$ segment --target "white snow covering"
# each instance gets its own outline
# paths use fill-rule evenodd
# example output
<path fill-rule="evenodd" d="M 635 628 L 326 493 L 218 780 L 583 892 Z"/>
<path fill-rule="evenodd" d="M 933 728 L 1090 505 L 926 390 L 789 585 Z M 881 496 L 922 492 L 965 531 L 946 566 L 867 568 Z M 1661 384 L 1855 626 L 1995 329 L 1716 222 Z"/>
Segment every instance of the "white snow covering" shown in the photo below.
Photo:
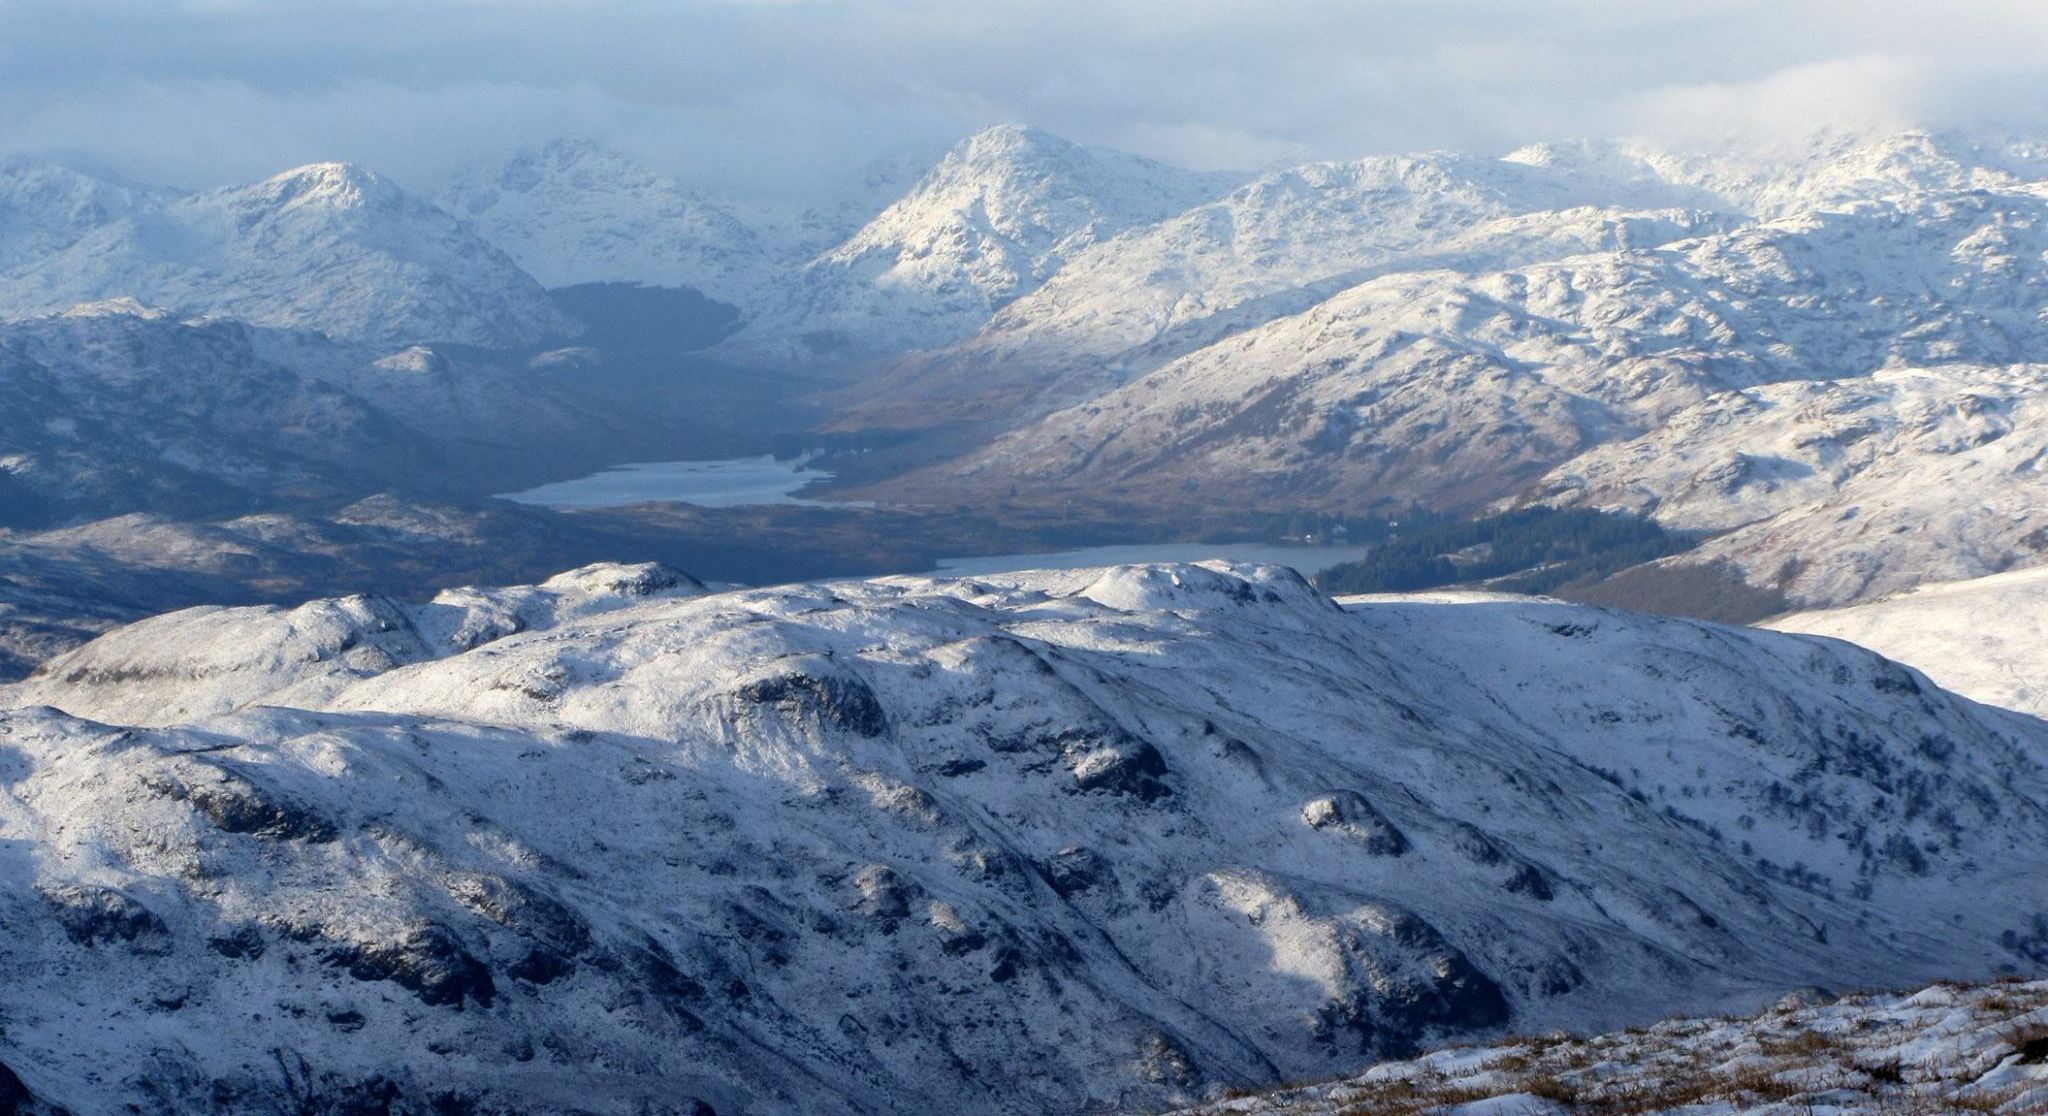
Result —
<path fill-rule="evenodd" d="M 1376 275 L 1446 268 L 1473 275 L 1586 253 L 1636 251 L 1742 224 L 1796 218 L 1907 198 L 2022 190 L 2048 176 L 2037 150 L 1906 132 L 1888 136 L 1822 136 L 1792 148 L 1748 152 L 1678 153 L 1630 143 L 1593 141 L 1536 145 L 1497 159 L 1440 152 L 1313 164 L 1272 172 L 1221 198 L 1075 253 L 1039 290 L 1000 310 L 976 335 L 943 352 L 912 360 L 883 394 L 962 396 L 948 414 L 972 415 L 994 372 L 996 399 L 1022 398 L 1033 411 L 1089 399 L 1177 358 L 1261 324 L 1292 315 Z M 1243 371 L 1247 384 L 1272 377 L 1277 370 L 1253 364 Z"/>
<path fill-rule="evenodd" d="M 1824 606 L 1893 594 L 1926 582 L 1967 579 L 2041 561 L 2048 544 L 2048 474 L 2040 468 L 2048 449 L 2048 366 L 1893 369 L 1856 379 L 1777 384 L 1719 395 L 1677 413 L 1648 435 L 1599 447 L 1554 471 L 1536 490 L 1540 499 L 1637 512 L 1679 529 L 1722 532 L 1669 564 L 1723 563 L 1743 572 L 1751 583 L 1775 585 L 1801 606 Z"/>
<path fill-rule="evenodd" d="M 69 247 L 94 229 L 163 203 L 175 195 L 170 191 L 89 174 L 53 162 L 22 157 L 0 158 L 0 275 Z"/>
<path fill-rule="evenodd" d="M 1053 391 L 1083 398 L 962 457 L 889 482 L 878 493 L 957 492 L 989 499 L 1018 489 L 1147 502 L 1315 503 L 1348 511 L 1422 503 L 1470 509 L 1513 498 L 1644 510 L 1677 527 L 1756 528 L 1701 554 L 1730 557 L 1763 584 L 1795 553 L 1808 565 L 1785 585 L 1796 602 L 1829 604 L 1892 591 L 1925 579 L 1977 576 L 2032 558 L 2043 504 L 2030 493 L 2037 366 L 2048 354 L 2048 195 L 2039 184 L 1986 170 L 1968 189 L 1939 190 L 1940 175 L 1906 179 L 1927 188 L 1869 199 L 1838 185 L 1816 190 L 1813 210 L 1698 236 L 1633 247 L 1619 246 L 1492 271 L 1437 262 L 1383 273 L 1180 353 L 1122 385 L 1116 367 L 1056 375 Z M 902 384 L 1029 412 L 1047 381 L 1007 376 L 1000 359 L 923 366 Z M 1527 229 L 1621 219 L 1597 208 L 1520 218 Z M 1842 157 L 1867 176 L 1869 149 Z M 1926 153 L 1925 137 L 1884 150 Z M 1441 184 L 1421 196 L 1439 205 Z"/>
<path fill-rule="evenodd" d="M 1209 563 L 935 579 L 906 577 L 712 594 L 658 568 L 593 568 L 533 588 L 453 592 L 421 606 L 369 599 L 179 613 L 111 633 L 0 695 L 0 844 L 8 1025 L 0 1059 L 34 1096 L 82 1114 L 155 1107 L 341 1106 L 363 1098 L 547 1112 L 1033 1112 L 1155 1108 L 1349 1069 L 1450 1036 L 1643 1022 L 1667 1013 L 1757 1006 L 1789 988 L 1983 976 L 2045 957 L 2048 725 L 1943 694 L 1914 673 L 1846 644 L 1529 600 L 1384 598 L 1342 610 L 1285 569 Z"/>
<path fill-rule="evenodd" d="M 1924 585 L 1901 594 L 1850 607 L 1798 613 L 1770 620 L 1765 626 L 1782 631 L 1821 635 L 1850 641 L 1920 670 L 1944 688 L 1985 703 L 2048 718 L 2048 570 L 2046 566 L 1961 581 Z"/>
<path fill-rule="evenodd" d="M 1040 289 L 997 313 L 978 334 L 920 368 L 916 387 L 930 390 L 949 375 L 982 378 L 986 367 L 1012 368 L 1020 379 L 1037 386 L 1050 375 L 1084 377 L 1051 389 L 1055 399 L 1085 396 L 1252 326 L 1301 311 L 1376 273 L 1453 268 L 1482 271 L 1596 250 L 1649 247 L 1714 228 L 1719 219 L 1701 207 L 1712 198 L 1659 183 L 1617 185 L 1603 176 L 1576 177 L 1505 160 L 1433 153 L 1307 165 L 1263 175 L 1224 197 L 1079 251 Z"/>
<path fill-rule="evenodd" d="M 775 269 L 790 271 L 801 261 L 782 257 L 771 242 L 728 207 L 682 186 L 674 179 L 628 157 L 586 141 L 562 140 L 511 155 L 505 162 L 466 170 L 436 199 L 443 208 L 468 222 L 549 288 L 596 282 L 634 282 L 662 286 L 687 286 L 728 304 L 750 306 L 759 300 Z"/>
<path fill-rule="evenodd" d="M 0 275 L 0 315 L 23 316 L 62 310 L 78 303 L 124 297 L 186 313 L 216 314 L 268 326 L 317 330 L 341 339 L 381 342 L 447 341 L 515 348 L 575 332 L 575 325 L 554 308 L 537 282 L 454 218 L 371 171 L 339 162 L 300 167 L 255 184 L 225 188 L 148 205 L 93 210 L 105 218 L 55 252 L 26 260 Z M 23 189 L 21 176 L 0 170 L 5 189 Z"/>
<path fill-rule="evenodd" d="M 1170 216 L 1229 189 L 1236 176 L 1195 173 L 1105 149 L 1084 148 L 1035 129 L 1008 125 L 988 128 L 963 141 L 901 197 L 841 244 L 808 263 L 762 317 L 728 344 L 734 352 L 795 355 L 834 360 L 876 357 L 947 344 L 979 327 L 993 311 L 1036 288 L 1079 251 L 1128 228 Z"/>

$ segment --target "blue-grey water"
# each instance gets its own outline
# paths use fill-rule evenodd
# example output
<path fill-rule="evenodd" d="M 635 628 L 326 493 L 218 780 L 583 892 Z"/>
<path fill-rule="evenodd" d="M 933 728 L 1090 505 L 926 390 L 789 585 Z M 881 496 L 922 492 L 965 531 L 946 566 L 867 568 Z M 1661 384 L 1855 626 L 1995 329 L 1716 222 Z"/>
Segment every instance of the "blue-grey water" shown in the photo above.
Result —
<path fill-rule="evenodd" d="M 753 458 L 624 464 L 585 477 L 542 485 L 522 492 L 503 494 L 502 498 L 520 502 L 566 508 L 614 507 L 641 503 L 673 501 L 713 507 L 771 504 L 814 504 L 792 495 L 809 483 L 830 478 L 830 473 L 806 469 L 800 461 L 779 461 L 767 455 Z"/>
<path fill-rule="evenodd" d="M 806 469 L 801 461 L 781 461 L 765 456 L 753 458 L 624 464 L 583 477 L 502 495 L 507 500 L 564 508 L 612 507 L 669 500 L 712 507 L 771 504 L 822 505 L 793 495 L 811 482 L 830 478 L 830 473 Z M 941 573 L 971 576 L 1031 569 L 1065 569 L 1152 562 L 1188 562 L 1217 558 L 1233 561 L 1287 565 L 1311 575 L 1341 563 L 1358 560 L 1370 552 L 1367 546 L 1293 546 L 1275 543 L 1174 543 L 1104 545 L 1052 552 L 940 558 Z"/>
<path fill-rule="evenodd" d="M 1029 569 L 1065 569 L 1154 562 L 1188 562 L 1217 558 L 1240 562 L 1287 565 L 1308 576 L 1339 564 L 1363 558 L 1372 548 L 1365 546 L 1295 546 L 1265 543 L 1162 543 L 1101 546 L 1054 552 L 947 558 L 937 560 L 941 573 L 973 576 Z"/>

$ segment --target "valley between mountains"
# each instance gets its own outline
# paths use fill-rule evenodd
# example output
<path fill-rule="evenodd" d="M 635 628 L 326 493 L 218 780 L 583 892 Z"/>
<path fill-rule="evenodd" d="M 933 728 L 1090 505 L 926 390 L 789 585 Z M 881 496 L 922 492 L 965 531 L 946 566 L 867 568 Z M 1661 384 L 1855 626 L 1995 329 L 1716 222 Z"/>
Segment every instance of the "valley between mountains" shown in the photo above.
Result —
<path fill-rule="evenodd" d="M 1686 1064 L 1701 1112 L 1968 1096 L 2028 1112 L 2039 1049 L 1983 1033 L 2048 966 L 2048 681 L 2039 641 L 2048 535 L 2048 143 L 2025 137 L 1901 130 L 1700 151 L 1607 139 L 1200 172 L 1002 124 L 916 162 L 887 159 L 805 208 L 717 196 L 602 144 L 563 138 L 417 183 L 338 161 L 191 191 L 40 158 L 0 159 L 0 1051 L 0 1108 L 17 1112 L 788 1114 L 1345 1111 L 1430 1076 L 1444 1112 L 1563 1111 L 1607 1101 L 1588 1064 Z M 626 464 L 738 460 L 806 470 L 801 502 L 707 506 L 658 496 L 575 509 L 507 498 Z M 1125 545 L 1287 543 L 1322 572 L 1210 559 L 940 576 L 937 562 Z M 1794 1026 L 1825 1035 L 1844 1100 L 1752 1074 Z M 1861 1036 L 1868 1023 L 1946 1034 L 1968 1077 Z M 1665 1016 L 1754 1012 L 1805 988 L 1783 1011 L 1698 1031 Z"/>

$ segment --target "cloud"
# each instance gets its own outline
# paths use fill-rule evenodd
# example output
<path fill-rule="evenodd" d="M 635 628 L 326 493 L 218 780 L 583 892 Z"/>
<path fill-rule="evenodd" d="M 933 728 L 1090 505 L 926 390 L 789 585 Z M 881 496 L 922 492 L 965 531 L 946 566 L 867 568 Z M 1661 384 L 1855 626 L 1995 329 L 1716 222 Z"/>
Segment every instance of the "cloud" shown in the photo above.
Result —
<path fill-rule="evenodd" d="M 1930 99 L 1928 86 L 1937 76 L 1917 60 L 1880 55 L 1870 55 L 1791 66 L 1748 82 L 1704 82 L 1661 86 L 1631 97 L 1614 121 L 1627 134 L 1644 134 L 1679 143 L 1712 143 L 1743 139 L 1766 144 L 1795 139 L 1818 128 L 1842 130 L 1895 129 L 1917 126 Z"/>
<path fill-rule="evenodd" d="M 691 181 L 733 193 L 826 196 L 879 155 L 932 152 L 972 128 L 998 121 L 1027 121 L 1072 137 L 1210 168 L 1427 147 L 1501 150 L 1534 140 L 1597 134 L 1774 139 L 1823 126 L 1964 125 L 2040 130 L 2048 98 L 2048 7 L 2032 0 L 1700 0 L 1681 6 L 1628 0 L 1352 0 L 119 0 L 8 0 L 0 10 L 0 148 L 73 152 L 141 177 L 198 186 L 248 178 L 319 157 L 362 160 L 415 184 L 429 184 L 461 162 L 560 134 L 590 135 L 643 156 Z"/>

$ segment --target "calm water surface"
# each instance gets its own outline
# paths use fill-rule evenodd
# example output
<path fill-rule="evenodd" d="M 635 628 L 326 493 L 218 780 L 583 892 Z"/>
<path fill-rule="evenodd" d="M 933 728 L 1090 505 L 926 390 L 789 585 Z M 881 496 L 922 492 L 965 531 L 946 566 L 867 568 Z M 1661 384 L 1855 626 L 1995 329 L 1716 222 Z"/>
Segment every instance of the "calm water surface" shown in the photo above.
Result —
<path fill-rule="evenodd" d="M 1028 569 L 1065 569 L 1154 562 L 1188 562 L 1217 558 L 1240 562 L 1288 565 L 1309 576 L 1338 564 L 1363 558 L 1372 548 L 1365 546 L 1328 546 L 1318 547 L 1257 543 L 1163 543 L 1102 546 L 1055 552 L 974 557 L 940 558 L 938 562 L 942 573 L 972 576 Z"/>
<path fill-rule="evenodd" d="M 769 456 L 736 459 L 642 463 L 616 466 L 585 477 L 543 485 L 522 492 L 503 494 L 503 498 L 525 503 L 567 508 L 609 507 L 670 500 L 711 507 L 771 504 L 818 504 L 792 495 L 807 484 L 832 477 L 828 472 L 807 469 L 801 460 L 779 461 Z"/>

